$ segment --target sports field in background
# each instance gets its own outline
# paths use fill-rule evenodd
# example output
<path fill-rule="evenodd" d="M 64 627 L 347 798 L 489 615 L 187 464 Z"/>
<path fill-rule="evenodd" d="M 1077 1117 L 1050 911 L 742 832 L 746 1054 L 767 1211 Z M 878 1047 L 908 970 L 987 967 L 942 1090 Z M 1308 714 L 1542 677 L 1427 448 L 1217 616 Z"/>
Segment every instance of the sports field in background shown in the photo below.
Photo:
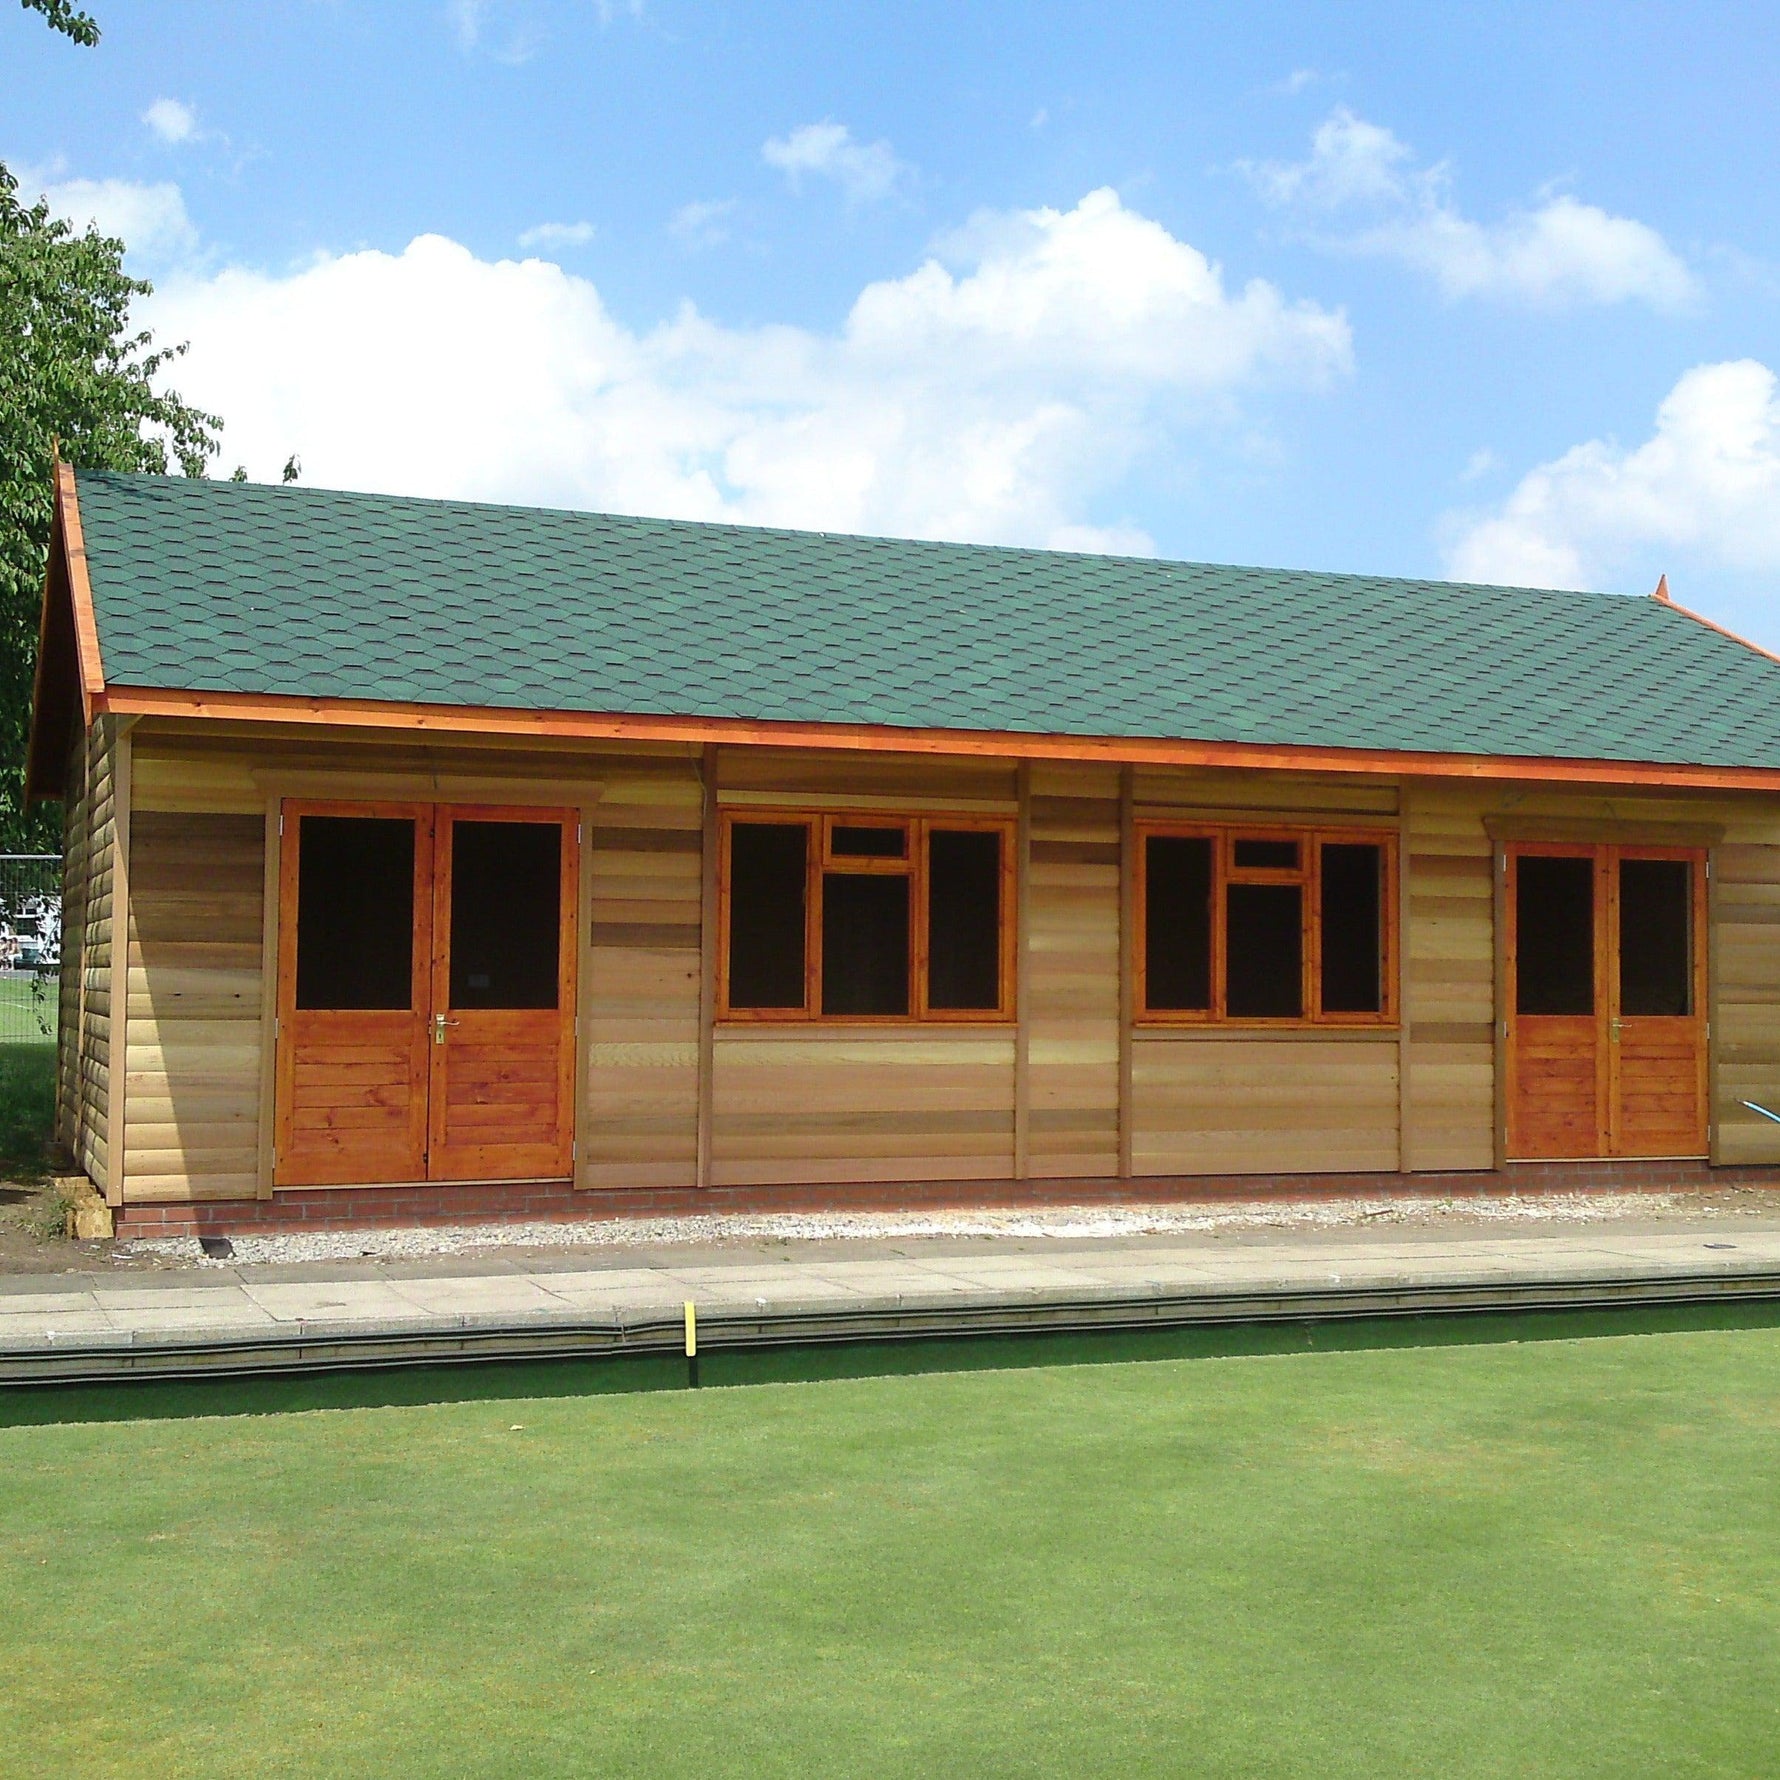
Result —
<path fill-rule="evenodd" d="M 166 1418 L 0 1426 L 0 1670 L 7 1772 L 66 1776 L 1137 1776 L 1764 1776 L 1780 1772 L 1780 1330 L 1748 1329 L 1595 1339 L 1002 1369 L 650 1393 L 541 1395 L 260 1414 L 166 1417 L 170 1394 L 78 1393 L 12 1410 Z M 278 1400 L 244 1386 L 183 1394 L 186 1407 Z M 574 1368 L 518 1372 L 542 1390 Z M 315 1400 L 353 1400 L 343 1381 Z"/>

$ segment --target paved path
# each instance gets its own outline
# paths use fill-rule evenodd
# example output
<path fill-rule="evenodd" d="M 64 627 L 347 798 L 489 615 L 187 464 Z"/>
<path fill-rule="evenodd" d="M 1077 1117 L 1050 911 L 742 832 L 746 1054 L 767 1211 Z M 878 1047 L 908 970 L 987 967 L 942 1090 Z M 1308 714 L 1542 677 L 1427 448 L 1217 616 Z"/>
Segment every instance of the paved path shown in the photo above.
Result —
<path fill-rule="evenodd" d="M 557 1327 L 579 1321 L 613 1325 L 671 1314 L 690 1298 L 707 1318 L 822 1316 L 839 1312 L 1046 1303 L 1063 1305 L 1158 1295 L 1209 1302 L 1281 1293 L 1583 1284 L 1780 1274 L 1780 1219 L 1737 1220 L 1672 1227 L 1605 1223 L 1556 1231 L 1516 1228 L 1497 1234 L 1349 1230 L 1231 1237 L 1177 1235 L 1098 1240 L 910 1239 L 801 1243 L 712 1250 L 583 1250 L 274 1266 L 230 1266 L 170 1273 L 28 1276 L 0 1279 L 0 1360 L 57 1350 L 380 1331 L 412 1334 L 495 1325 Z"/>

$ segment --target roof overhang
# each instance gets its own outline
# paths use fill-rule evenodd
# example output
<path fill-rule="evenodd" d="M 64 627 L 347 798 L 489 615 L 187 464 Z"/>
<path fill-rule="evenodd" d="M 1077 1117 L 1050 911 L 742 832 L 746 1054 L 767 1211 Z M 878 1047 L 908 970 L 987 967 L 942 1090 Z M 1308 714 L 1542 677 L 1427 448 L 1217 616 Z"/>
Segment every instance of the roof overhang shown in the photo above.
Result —
<path fill-rule="evenodd" d="M 54 517 L 41 611 L 25 782 L 25 802 L 63 794 L 70 748 L 102 708 L 106 691 L 73 468 L 59 461 L 55 464 Z"/>
<path fill-rule="evenodd" d="M 1239 742 L 1107 737 L 849 724 L 530 710 L 219 692 L 188 692 L 114 685 L 100 690 L 94 708 L 133 716 L 191 720 L 316 725 L 449 736 L 704 744 L 1189 767 L 1211 767 L 1426 778 L 1780 793 L 1780 769 L 1701 766 L 1604 760 L 1362 750 Z"/>

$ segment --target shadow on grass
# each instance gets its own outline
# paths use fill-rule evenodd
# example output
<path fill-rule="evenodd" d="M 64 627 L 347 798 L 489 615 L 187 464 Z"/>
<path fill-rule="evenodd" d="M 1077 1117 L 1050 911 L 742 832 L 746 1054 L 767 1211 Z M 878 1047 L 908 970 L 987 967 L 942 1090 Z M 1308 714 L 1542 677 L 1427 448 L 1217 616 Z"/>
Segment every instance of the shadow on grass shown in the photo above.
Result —
<path fill-rule="evenodd" d="M 56 1051 L 53 1043 L 0 1042 L 0 1166 L 16 1176 L 40 1177 L 44 1172 L 48 1151 L 54 1135 L 56 1094 Z"/>
<path fill-rule="evenodd" d="M 1499 1312 L 1089 1333 L 931 1338 L 706 1351 L 701 1356 L 701 1389 L 970 1371 L 1254 1356 L 1307 1354 L 1780 1328 L 1780 1301 L 1576 1311 Z M 252 1378 L 0 1387 L 0 1427 L 102 1421 L 283 1414 L 303 1411 L 573 1397 L 688 1389 L 686 1361 L 678 1355 L 649 1355 L 443 1364 Z"/>

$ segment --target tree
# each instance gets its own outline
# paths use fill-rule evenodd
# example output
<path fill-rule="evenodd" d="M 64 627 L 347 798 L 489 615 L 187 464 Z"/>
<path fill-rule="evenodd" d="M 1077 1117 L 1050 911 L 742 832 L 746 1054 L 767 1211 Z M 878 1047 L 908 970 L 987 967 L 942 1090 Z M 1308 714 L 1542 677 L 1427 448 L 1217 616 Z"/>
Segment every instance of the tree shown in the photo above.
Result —
<path fill-rule="evenodd" d="M 53 519 L 52 467 L 56 454 L 82 467 L 168 473 L 170 453 L 187 475 L 203 475 L 221 421 L 154 387 L 157 376 L 185 347 L 155 348 L 148 330 L 131 332 L 129 304 L 152 289 L 123 271 L 124 243 L 89 226 L 82 234 L 50 215 L 47 203 L 21 204 L 16 180 L 0 162 L 0 850 L 59 850 L 59 823 L 55 811 L 24 809 L 23 770 L 29 729 L 40 602 Z M 24 10 L 39 13 L 53 30 L 88 48 L 99 42 L 99 25 L 69 0 L 20 0 Z"/>
<path fill-rule="evenodd" d="M 100 32 L 98 25 L 91 17 L 79 10 L 67 0 L 20 0 L 24 10 L 36 12 L 43 16 L 51 28 L 88 47 L 95 46 L 99 40 Z"/>
<path fill-rule="evenodd" d="M 131 329 L 130 304 L 152 287 L 123 271 L 124 244 L 90 226 L 81 234 L 50 214 L 47 202 L 21 203 L 15 178 L 0 164 L 0 849 L 53 849 L 60 844 L 56 824 L 46 811 L 30 818 L 21 802 L 39 610 L 53 516 L 52 468 L 58 440 L 62 458 L 81 467 L 167 474 L 172 459 L 191 476 L 203 475 L 222 422 L 156 386 L 157 377 L 185 347 L 156 348 L 149 331 Z"/>

